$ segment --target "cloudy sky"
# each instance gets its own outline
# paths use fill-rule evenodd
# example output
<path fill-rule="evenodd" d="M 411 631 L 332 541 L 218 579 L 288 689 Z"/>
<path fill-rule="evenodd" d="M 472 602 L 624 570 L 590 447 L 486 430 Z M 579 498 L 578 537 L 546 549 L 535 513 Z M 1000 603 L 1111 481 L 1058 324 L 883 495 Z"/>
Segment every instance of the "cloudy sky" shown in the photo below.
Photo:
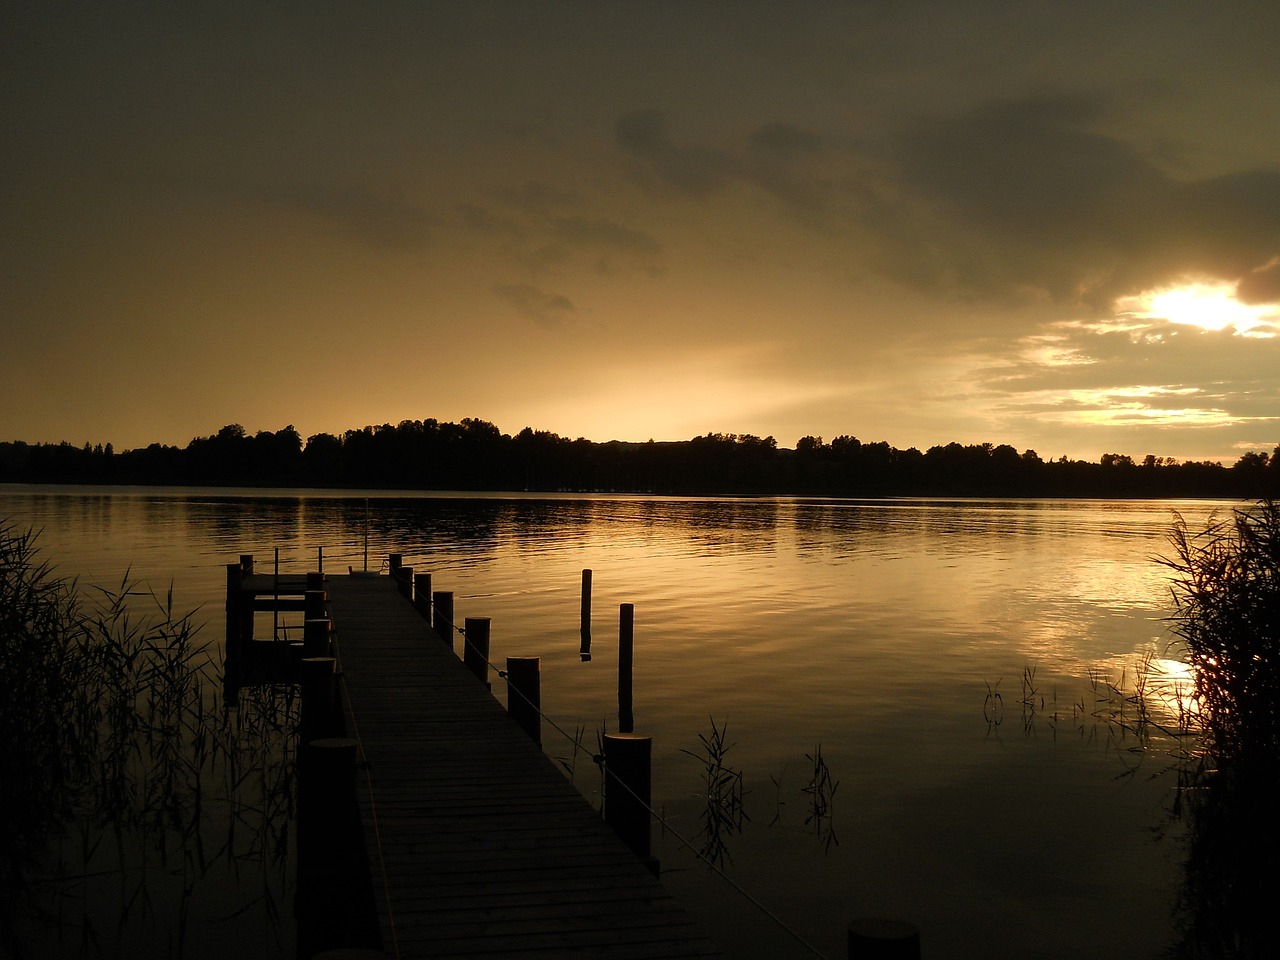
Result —
<path fill-rule="evenodd" d="M 1224 460 L 1280 444 L 1280 3 L 969 0 L 965 2 L 244 2 L 7 4 L 1 31 L 0 440 L 180 444 L 236 421 L 252 432 L 294 424 L 303 436 L 404 419 L 481 417 L 512 433 L 526 426 L 597 440 L 686 439 L 705 432 L 773 435 L 783 447 L 808 434 L 914 446 L 990 442 L 1090 460 L 1106 452 Z"/>

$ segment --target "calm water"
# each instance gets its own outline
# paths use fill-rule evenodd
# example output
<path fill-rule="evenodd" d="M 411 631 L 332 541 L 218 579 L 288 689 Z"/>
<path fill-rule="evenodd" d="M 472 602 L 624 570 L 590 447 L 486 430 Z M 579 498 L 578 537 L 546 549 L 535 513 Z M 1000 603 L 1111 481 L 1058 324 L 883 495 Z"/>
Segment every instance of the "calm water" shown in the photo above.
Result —
<path fill-rule="evenodd" d="M 1176 508 L 1194 527 L 1231 504 L 1202 502 L 681 499 L 599 496 L 436 496 L 377 494 L 368 499 L 369 556 L 394 552 L 456 596 L 456 615 L 492 617 L 492 656 L 541 655 L 544 711 L 568 734 L 580 730 L 590 752 L 600 726 L 615 730 L 617 605 L 635 604 L 635 729 L 655 737 L 654 801 L 671 828 L 654 840 L 667 883 L 737 957 L 805 956 L 797 936 L 828 957 L 843 957 L 845 925 L 856 916 L 887 915 L 919 924 L 927 957 L 1161 955 L 1174 937 L 1173 906 L 1182 868 L 1181 830 L 1169 821 L 1178 745 L 1171 737 L 1137 738 L 1104 681 L 1131 689 L 1142 660 L 1150 658 L 1166 697 L 1147 697 L 1166 726 L 1174 722 L 1178 664 L 1164 661 L 1169 592 L 1159 555 Z M 41 544 L 61 572 L 87 583 L 118 583 L 127 570 L 184 609 L 200 606 L 210 640 L 220 638 L 225 564 L 249 552 L 268 570 L 278 549 L 283 570 L 313 569 L 321 549 L 328 572 L 363 566 L 366 493 L 0 487 L 0 517 L 42 530 Z M 724 872 L 755 904 L 683 846 L 706 847 L 704 765 L 696 756 L 713 723 L 728 730 L 726 764 L 742 774 L 744 816 L 721 834 Z M 578 656 L 581 569 L 594 570 L 593 659 Z M 574 782 L 593 799 L 599 780 L 588 758 L 578 755 Z M 569 760 L 572 744 L 547 728 L 546 752 Z M 827 789 L 809 789 L 816 769 L 829 777 Z"/>

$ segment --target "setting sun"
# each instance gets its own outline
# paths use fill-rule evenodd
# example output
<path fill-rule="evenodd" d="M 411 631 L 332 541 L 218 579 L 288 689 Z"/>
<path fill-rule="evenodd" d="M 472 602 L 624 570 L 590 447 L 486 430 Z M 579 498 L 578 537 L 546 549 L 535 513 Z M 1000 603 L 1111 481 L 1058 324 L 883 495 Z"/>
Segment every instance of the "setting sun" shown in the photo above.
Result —
<path fill-rule="evenodd" d="M 1236 284 L 1222 281 L 1194 281 L 1175 286 L 1155 289 L 1119 299 L 1116 304 L 1118 310 L 1131 316 L 1147 319 L 1162 320 L 1178 325 L 1198 327 L 1203 330 L 1216 331 L 1232 328 L 1241 335 L 1260 337 L 1276 336 L 1277 308 L 1272 304 L 1246 304 L 1236 298 Z"/>

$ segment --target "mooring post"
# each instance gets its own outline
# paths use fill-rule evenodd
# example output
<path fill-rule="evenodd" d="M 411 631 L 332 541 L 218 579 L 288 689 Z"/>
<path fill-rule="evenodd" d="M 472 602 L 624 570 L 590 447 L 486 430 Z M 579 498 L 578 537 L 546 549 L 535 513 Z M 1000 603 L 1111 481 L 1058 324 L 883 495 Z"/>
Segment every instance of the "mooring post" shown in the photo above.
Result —
<path fill-rule="evenodd" d="M 921 954 L 918 928 L 907 921 L 879 918 L 865 918 L 850 922 L 848 929 L 848 960 L 920 960 Z"/>
<path fill-rule="evenodd" d="M 454 596 L 452 592 L 446 591 L 433 593 L 433 606 L 434 610 L 433 627 L 435 631 L 449 648 L 453 650 L 454 626 Z"/>
<path fill-rule="evenodd" d="M 581 635 L 580 657 L 582 662 L 589 662 L 591 658 L 591 604 L 592 570 L 583 568 L 582 575 L 581 627 L 580 631 Z"/>
<path fill-rule="evenodd" d="M 316 571 L 309 571 L 306 575 L 306 590 L 325 590 L 325 578 L 322 567 Z"/>
<path fill-rule="evenodd" d="M 651 854 L 650 819 L 652 737 L 628 732 L 604 734 L 605 794 L 605 820 L 652 871 L 658 874 L 658 864 Z"/>
<path fill-rule="evenodd" d="M 464 663 L 480 681 L 489 686 L 488 675 L 488 665 L 491 619 L 486 617 L 467 617 L 464 621 Z"/>
<path fill-rule="evenodd" d="M 540 673 L 540 657 L 509 657 L 505 660 L 508 685 L 508 711 L 513 720 L 524 730 L 535 743 L 541 746 Z"/>
<path fill-rule="evenodd" d="M 403 597 L 412 602 L 414 582 L 413 575 L 413 568 L 409 566 L 401 566 L 397 571 L 396 575 L 397 583 L 397 589 Z"/>
<path fill-rule="evenodd" d="M 619 732 L 624 733 L 631 733 L 634 729 L 633 701 L 632 697 L 633 679 L 634 604 L 624 603 L 620 605 L 619 620 L 618 690 L 619 710 Z"/>
<path fill-rule="evenodd" d="M 317 588 L 308 587 L 304 594 L 304 620 L 320 619 L 325 617 L 325 607 L 327 599 L 326 590 Z"/>
<path fill-rule="evenodd" d="M 432 585 L 432 578 L 430 573 L 414 573 L 413 601 L 415 609 L 430 623 L 431 617 Z"/>
<path fill-rule="evenodd" d="M 303 656 L 307 658 L 320 657 L 327 657 L 331 655 L 330 643 L 331 623 L 327 617 L 307 617 L 304 623 Z"/>
<path fill-rule="evenodd" d="M 393 578 L 397 577 L 400 568 L 403 560 L 403 555 L 399 553 L 393 553 L 388 555 L 388 565 L 389 575 Z"/>
<path fill-rule="evenodd" d="M 253 555 L 247 554 L 243 554 L 239 556 L 240 568 L 245 575 L 253 575 L 254 571 L 254 559 Z"/>
<path fill-rule="evenodd" d="M 344 738 L 319 738 L 300 745 L 297 764 L 298 791 L 297 812 L 298 835 L 297 878 L 298 956 L 309 958 L 322 951 L 339 947 L 368 945 L 367 922 L 360 907 L 368 900 L 367 881 L 362 880 L 359 815 L 356 805 L 356 772 L 358 741 Z"/>
<path fill-rule="evenodd" d="M 238 690 L 243 680 L 244 640 L 242 634 L 242 618 L 240 613 L 242 569 L 240 563 L 227 563 L 226 568 L 225 643 L 225 653 L 226 661 L 224 683 L 230 699 L 238 698 Z"/>
<path fill-rule="evenodd" d="M 300 663 L 301 697 L 300 742 L 304 743 L 333 736 L 338 732 L 336 686 L 336 657 L 322 656 L 304 658 Z"/>

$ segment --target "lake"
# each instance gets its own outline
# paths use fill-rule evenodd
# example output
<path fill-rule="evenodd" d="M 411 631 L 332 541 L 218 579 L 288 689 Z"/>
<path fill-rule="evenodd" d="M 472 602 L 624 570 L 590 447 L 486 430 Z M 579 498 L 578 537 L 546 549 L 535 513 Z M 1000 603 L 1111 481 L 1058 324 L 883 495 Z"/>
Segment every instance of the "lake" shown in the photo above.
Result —
<path fill-rule="evenodd" d="M 654 736 L 653 802 L 666 823 L 653 834 L 665 881 L 733 957 L 844 956 L 844 930 L 852 918 L 887 915 L 919 926 L 925 957 L 1158 957 L 1175 941 L 1186 832 L 1170 815 L 1185 739 L 1172 736 L 1190 681 L 1168 648 L 1169 576 L 1158 562 L 1176 509 L 1194 529 L 1233 506 L 1226 502 L 736 499 L 587 495 L 422 495 L 417 493 L 0 486 L 0 518 L 39 529 L 43 555 L 83 584 L 118 584 L 127 573 L 207 622 L 204 637 L 220 642 L 226 563 L 254 553 L 259 571 L 313 569 L 321 557 L 328 573 L 363 567 L 366 534 L 371 566 L 393 551 L 455 596 L 456 615 L 492 618 L 491 656 L 540 655 L 543 709 L 558 730 L 543 726 L 546 753 L 565 760 L 584 795 L 596 802 L 600 779 L 590 760 L 599 730 L 617 728 L 616 646 L 619 604 L 635 604 L 635 730 Z M 583 568 L 593 570 L 592 657 L 581 658 L 580 586 Z M 726 797 L 707 790 L 707 745 L 723 733 L 721 768 L 734 776 Z M 1138 724 L 1136 694 L 1141 676 L 1150 724 Z M 237 951 L 252 958 L 254 947 L 237 935 Z"/>

